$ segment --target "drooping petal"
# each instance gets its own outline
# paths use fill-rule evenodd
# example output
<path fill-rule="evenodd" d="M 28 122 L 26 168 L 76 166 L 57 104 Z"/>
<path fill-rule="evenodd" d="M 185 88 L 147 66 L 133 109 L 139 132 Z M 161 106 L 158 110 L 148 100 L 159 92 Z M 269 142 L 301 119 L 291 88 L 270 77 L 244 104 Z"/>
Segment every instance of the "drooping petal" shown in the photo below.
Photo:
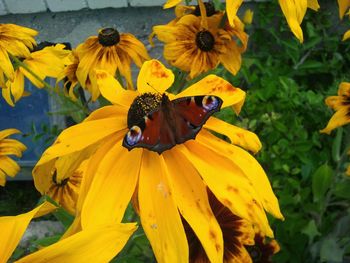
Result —
<path fill-rule="evenodd" d="M 13 82 L 8 81 L 7 84 L 7 88 L 10 89 L 12 95 L 14 100 L 14 102 L 16 102 L 23 96 L 24 90 L 24 77 L 20 70 L 16 70 L 14 75 L 14 79 Z"/>
<path fill-rule="evenodd" d="M 97 85 L 100 91 L 103 96 L 104 97 L 112 103 L 115 104 L 121 105 L 126 107 L 130 107 L 131 104 L 135 98 L 138 94 L 139 93 L 131 90 L 125 90 L 117 80 L 110 74 L 106 71 L 102 70 L 96 70 L 96 75 L 95 73 L 96 81 Z"/>
<path fill-rule="evenodd" d="M 318 2 L 318 0 L 307 0 L 307 7 L 315 11 L 319 11 L 317 10 L 321 7 L 320 6 Z"/>
<path fill-rule="evenodd" d="M 13 177 L 20 171 L 20 167 L 15 161 L 10 158 L 6 156 L 0 156 L 0 170 L 1 170 L 6 174 L 11 177 Z"/>
<path fill-rule="evenodd" d="M 143 149 L 135 149 L 129 152 L 127 149 L 122 146 L 122 141 L 123 137 L 122 136 L 107 153 L 100 163 L 84 202 L 82 212 L 82 223 L 83 229 L 96 225 L 111 222 L 120 222 L 135 190 L 138 179 L 138 177 Z"/>
<path fill-rule="evenodd" d="M 344 107 L 335 112 L 336 113 L 332 116 L 327 125 L 324 129 L 320 130 L 321 134 L 322 133 L 330 134 L 333 129 L 337 128 L 346 124 L 350 123 L 350 118 L 348 114 L 349 114 L 349 109 L 348 109 Z"/>
<path fill-rule="evenodd" d="M 210 189 L 218 199 L 222 203 L 230 209 L 234 214 L 255 224 L 268 236 L 273 236 L 273 233 L 268 223 L 263 207 L 255 190 L 250 182 L 239 167 L 231 162 L 229 159 L 219 155 L 204 145 L 196 141 L 186 141 L 185 146 L 181 145 L 178 147 L 181 152 L 195 167 L 201 175 L 203 179 Z"/>
<path fill-rule="evenodd" d="M 11 128 L 12 129 L 7 129 L 0 131 L 0 140 L 1 140 L 11 135 L 21 133 L 19 130 Z"/>
<path fill-rule="evenodd" d="M 237 46 L 236 42 L 232 41 L 229 41 L 226 46 L 227 50 L 227 52 L 220 54 L 219 59 L 222 64 L 228 71 L 234 75 L 236 75 L 239 70 L 241 67 L 241 53 L 238 46 Z"/>
<path fill-rule="evenodd" d="M 222 107 L 233 106 L 233 107 L 238 115 L 242 106 L 244 102 L 245 96 L 245 92 L 242 90 L 233 86 L 225 80 L 215 75 L 209 75 L 189 87 L 175 96 L 177 98 L 188 96 L 211 95 L 220 97 L 223 101 Z"/>
<path fill-rule="evenodd" d="M 137 228 L 135 224 L 110 224 L 84 230 L 74 235 L 64 239 L 25 257 L 17 261 L 17 263 L 30 263 L 34 262 L 39 263 L 43 263 L 48 262 L 52 263 L 73 262 L 87 262 L 106 263 L 113 259 L 124 246 L 129 238 L 136 229 Z"/>
<path fill-rule="evenodd" d="M 149 92 L 153 93 L 157 92 L 162 94 L 171 86 L 174 81 L 174 75 L 171 70 L 167 69 L 160 61 L 154 59 L 144 62 L 141 68 L 137 80 L 137 88 L 140 93 L 144 93 Z"/>
<path fill-rule="evenodd" d="M 276 196 L 274 194 L 270 184 L 268 178 L 263 169 L 254 157 L 244 150 L 238 147 L 229 144 L 225 142 L 213 135 L 206 131 L 203 131 L 197 135 L 196 140 L 202 144 L 207 146 L 218 154 L 227 157 L 229 157 L 232 162 L 239 166 L 242 171 L 252 184 L 258 195 L 263 205 L 264 209 L 275 217 L 281 219 L 283 219 Z"/>
<path fill-rule="evenodd" d="M 350 30 L 348 30 L 344 33 L 342 41 L 344 41 L 350 38 Z"/>
<path fill-rule="evenodd" d="M 88 121 L 80 123 L 65 130 L 59 135 L 55 143 L 44 152 L 42 156 L 37 165 L 39 165 L 55 158 L 61 156 L 81 150 L 97 142 L 110 135 L 126 128 L 126 116 L 116 116 L 116 117 L 97 120 Z"/>
<path fill-rule="evenodd" d="M 146 150 L 143 153 L 139 182 L 139 189 L 138 193 L 140 213 L 141 222 L 145 232 L 152 246 L 155 255 L 158 262 L 187 262 L 189 254 L 186 237 L 179 213 L 169 188 L 167 179 L 164 171 L 165 167 L 164 160 L 156 153 Z"/>
<path fill-rule="evenodd" d="M 307 0 L 279 0 L 279 3 L 284 15 L 285 16 L 289 26 L 294 35 L 299 39 L 300 43 L 304 42 L 303 41 L 303 33 L 301 28 L 300 25 L 306 12 L 307 8 Z"/>
<path fill-rule="evenodd" d="M 230 25 L 234 27 L 234 18 L 237 14 L 237 12 L 239 8 L 243 2 L 243 0 L 226 0 L 226 11 L 229 23 L 230 23 Z"/>
<path fill-rule="evenodd" d="M 14 78 L 14 70 L 9 57 L 6 51 L 0 45 L 0 69 L 5 73 L 6 77 L 12 81 Z"/>
<path fill-rule="evenodd" d="M 207 194 L 206 187 L 198 173 L 190 163 L 178 152 L 176 147 L 169 151 L 163 152 L 164 159 L 167 165 L 169 185 L 180 212 L 187 222 L 191 227 L 200 241 L 207 255 L 211 262 L 223 262 L 223 240 L 221 230 L 210 207 Z"/>
<path fill-rule="evenodd" d="M 254 153 L 257 153 L 261 149 L 262 145 L 258 137 L 255 133 L 249 131 L 230 124 L 215 117 L 210 117 L 207 121 L 204 126 L 204 127 L 208 129 L 224 135 L 230 139 L 231 143 L 240 146 L 245 149 Z"/>
<path fill-rule="evenodd" d="M 170 8 L 175 6 L 182 2 L 182 0 L 168 0 L 163 6 L 164 9 Z"/>
<path fill-rule="evenodd" d="M 8 216 L 0 217 L 0 227 L 1 231 L 0 240 L 0 262 L 7 262 L 20 240 L 32 218 L 39 217 L 48 213 L 49 213 L 57 208 L 50 203 L 46 202 L 39 206 L 29 212 L 15 216 Z"/>
<path fill-rule="evenodd" d="M 338 0 L 339 12 L 339 16 L 341 20 L 344 16 L 346 12 L 350 6 L 350 1 L 348 0 Z"/>
<path fill-rule="evenodd" d="M 24 150 L 26 150 L 26 146 L 22 143 L 14 139 L 2 139 L 4 140 L 0 140 L 0 155 L 14 155 L 18 157 L 21 157 Z"/>

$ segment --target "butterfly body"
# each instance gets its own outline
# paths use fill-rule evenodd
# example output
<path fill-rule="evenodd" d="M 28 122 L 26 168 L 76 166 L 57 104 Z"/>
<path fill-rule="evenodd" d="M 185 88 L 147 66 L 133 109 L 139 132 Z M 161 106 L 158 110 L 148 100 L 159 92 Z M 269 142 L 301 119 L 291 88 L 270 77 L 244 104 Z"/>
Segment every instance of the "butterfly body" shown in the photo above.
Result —
<path fill-rule="evenodd" d="M 159 104 L 156 108 L 148 113 L 141 120 L 136 120 L 132 123 L 128 123 L 129 129 L 123 140 L 123 146 L 130 150 L 137 147 L 145 148 L 160 154 L 164 151 L 169 149 L 190 139 L 194 139 L 208 118 L 215 112 L 220 110 L 223 101 L 218 97 L 214 96 L 202 96 L 184 97 L 170 101 L 167 95 L 163 94 Z"/>

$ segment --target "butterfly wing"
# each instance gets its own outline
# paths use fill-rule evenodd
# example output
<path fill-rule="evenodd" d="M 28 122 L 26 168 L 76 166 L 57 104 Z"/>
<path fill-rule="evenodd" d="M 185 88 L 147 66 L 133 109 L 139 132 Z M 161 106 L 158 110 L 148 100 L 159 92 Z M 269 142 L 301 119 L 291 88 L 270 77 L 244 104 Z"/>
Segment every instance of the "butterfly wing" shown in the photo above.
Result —
<path fill-rule="evenodd" d="M 180 98 L 170 102 L 167 97 L 163 96 L 163 100 L 159 108 L 151 112 L 141 120 L 138 124 L 131 127 L 125 136 L 122 145 L 130 150 L 137 147 L 141 147 L 160 153 L 171 148 L 177 144 L 184 142 L 195 137 L 209 117 L 215 112 L 220 110 L 223 101 L 218 97 L 214 96 L 197 96 Z"/>

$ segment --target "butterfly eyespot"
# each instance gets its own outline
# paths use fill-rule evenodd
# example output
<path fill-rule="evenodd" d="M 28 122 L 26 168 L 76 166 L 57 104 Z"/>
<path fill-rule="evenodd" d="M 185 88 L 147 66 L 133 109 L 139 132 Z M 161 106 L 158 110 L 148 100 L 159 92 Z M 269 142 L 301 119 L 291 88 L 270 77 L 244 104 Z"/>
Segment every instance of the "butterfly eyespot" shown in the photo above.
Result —
<path fill-rule="evenodd" d="M 218 107 L 219 105 L 219 101 L 216 97 L 212 96 L 204 96 L 202 102 L 202 104 L 203 108 L 207 110 L 208 111 L 212 110 Z"/>
<path fill-rule="evenodd" d="M 132 146 L 138 143 L 142 138 L 142 132 L 140 128 L 141 127 L 136 126 L 132 126 L 126 136 L 126 141 L 128 145 Z"/>

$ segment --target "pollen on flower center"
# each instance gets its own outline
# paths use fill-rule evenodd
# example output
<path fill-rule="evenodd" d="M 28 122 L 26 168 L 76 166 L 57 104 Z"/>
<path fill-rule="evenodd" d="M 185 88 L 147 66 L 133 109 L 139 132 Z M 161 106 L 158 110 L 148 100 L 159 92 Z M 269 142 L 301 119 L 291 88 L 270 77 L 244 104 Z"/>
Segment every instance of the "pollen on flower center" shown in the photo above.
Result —
<path fill-rule="evenodd" d="M 69 179 L 70 178 L 66 178 L 61 181 L 62 182 L 57 182 L 57 174 L 56 169 L 53 173 L 52 178 L 53 183 L 57 186 L 60 187 L 64 186 L 68 183 Z"/>
<path fill-rule="evenodd" d="M 99 43 L 104 46 L 112 46 L 120 42 L 120 35 L 118 31 L 116 29 L 112 28 L 104 28 L 99 31 L 98 38 Z"/>
<path fill-rule="evenodd" d="M 207 30 L 203 30 L 203 31 L 198 32 L 196 36 L 196 45 L 197 45 L 199 49 L 206 52 L 212 50 L 214 46 L 215 42 L 214 36 L 208 31 Z"/>
<path fill-rule="evenodd" d="M 143 118 L 145 116 L 152 111 L 156 109 L 160 106 L 162 98 L 162 94 L 152 93 L 145 93 L 141 95 L 136 97 L 130 107 L 128 113 L 127 122 L 129 130 L 133 125 L 138 125 L 139 123 Z"/>
<path fill-rule="evenodd" d="M 215 14 L 216 12 L 215 7 L 213 3 L 214 2 L 205 2 L 204 5 L 206 10 L 206 14 L 208 18 L 209 17 Z M 198 4 L 195 8 L 195 10 L 191 13 L 196 16 L 200 16 L 201 15 L 199 6 Z"/>

